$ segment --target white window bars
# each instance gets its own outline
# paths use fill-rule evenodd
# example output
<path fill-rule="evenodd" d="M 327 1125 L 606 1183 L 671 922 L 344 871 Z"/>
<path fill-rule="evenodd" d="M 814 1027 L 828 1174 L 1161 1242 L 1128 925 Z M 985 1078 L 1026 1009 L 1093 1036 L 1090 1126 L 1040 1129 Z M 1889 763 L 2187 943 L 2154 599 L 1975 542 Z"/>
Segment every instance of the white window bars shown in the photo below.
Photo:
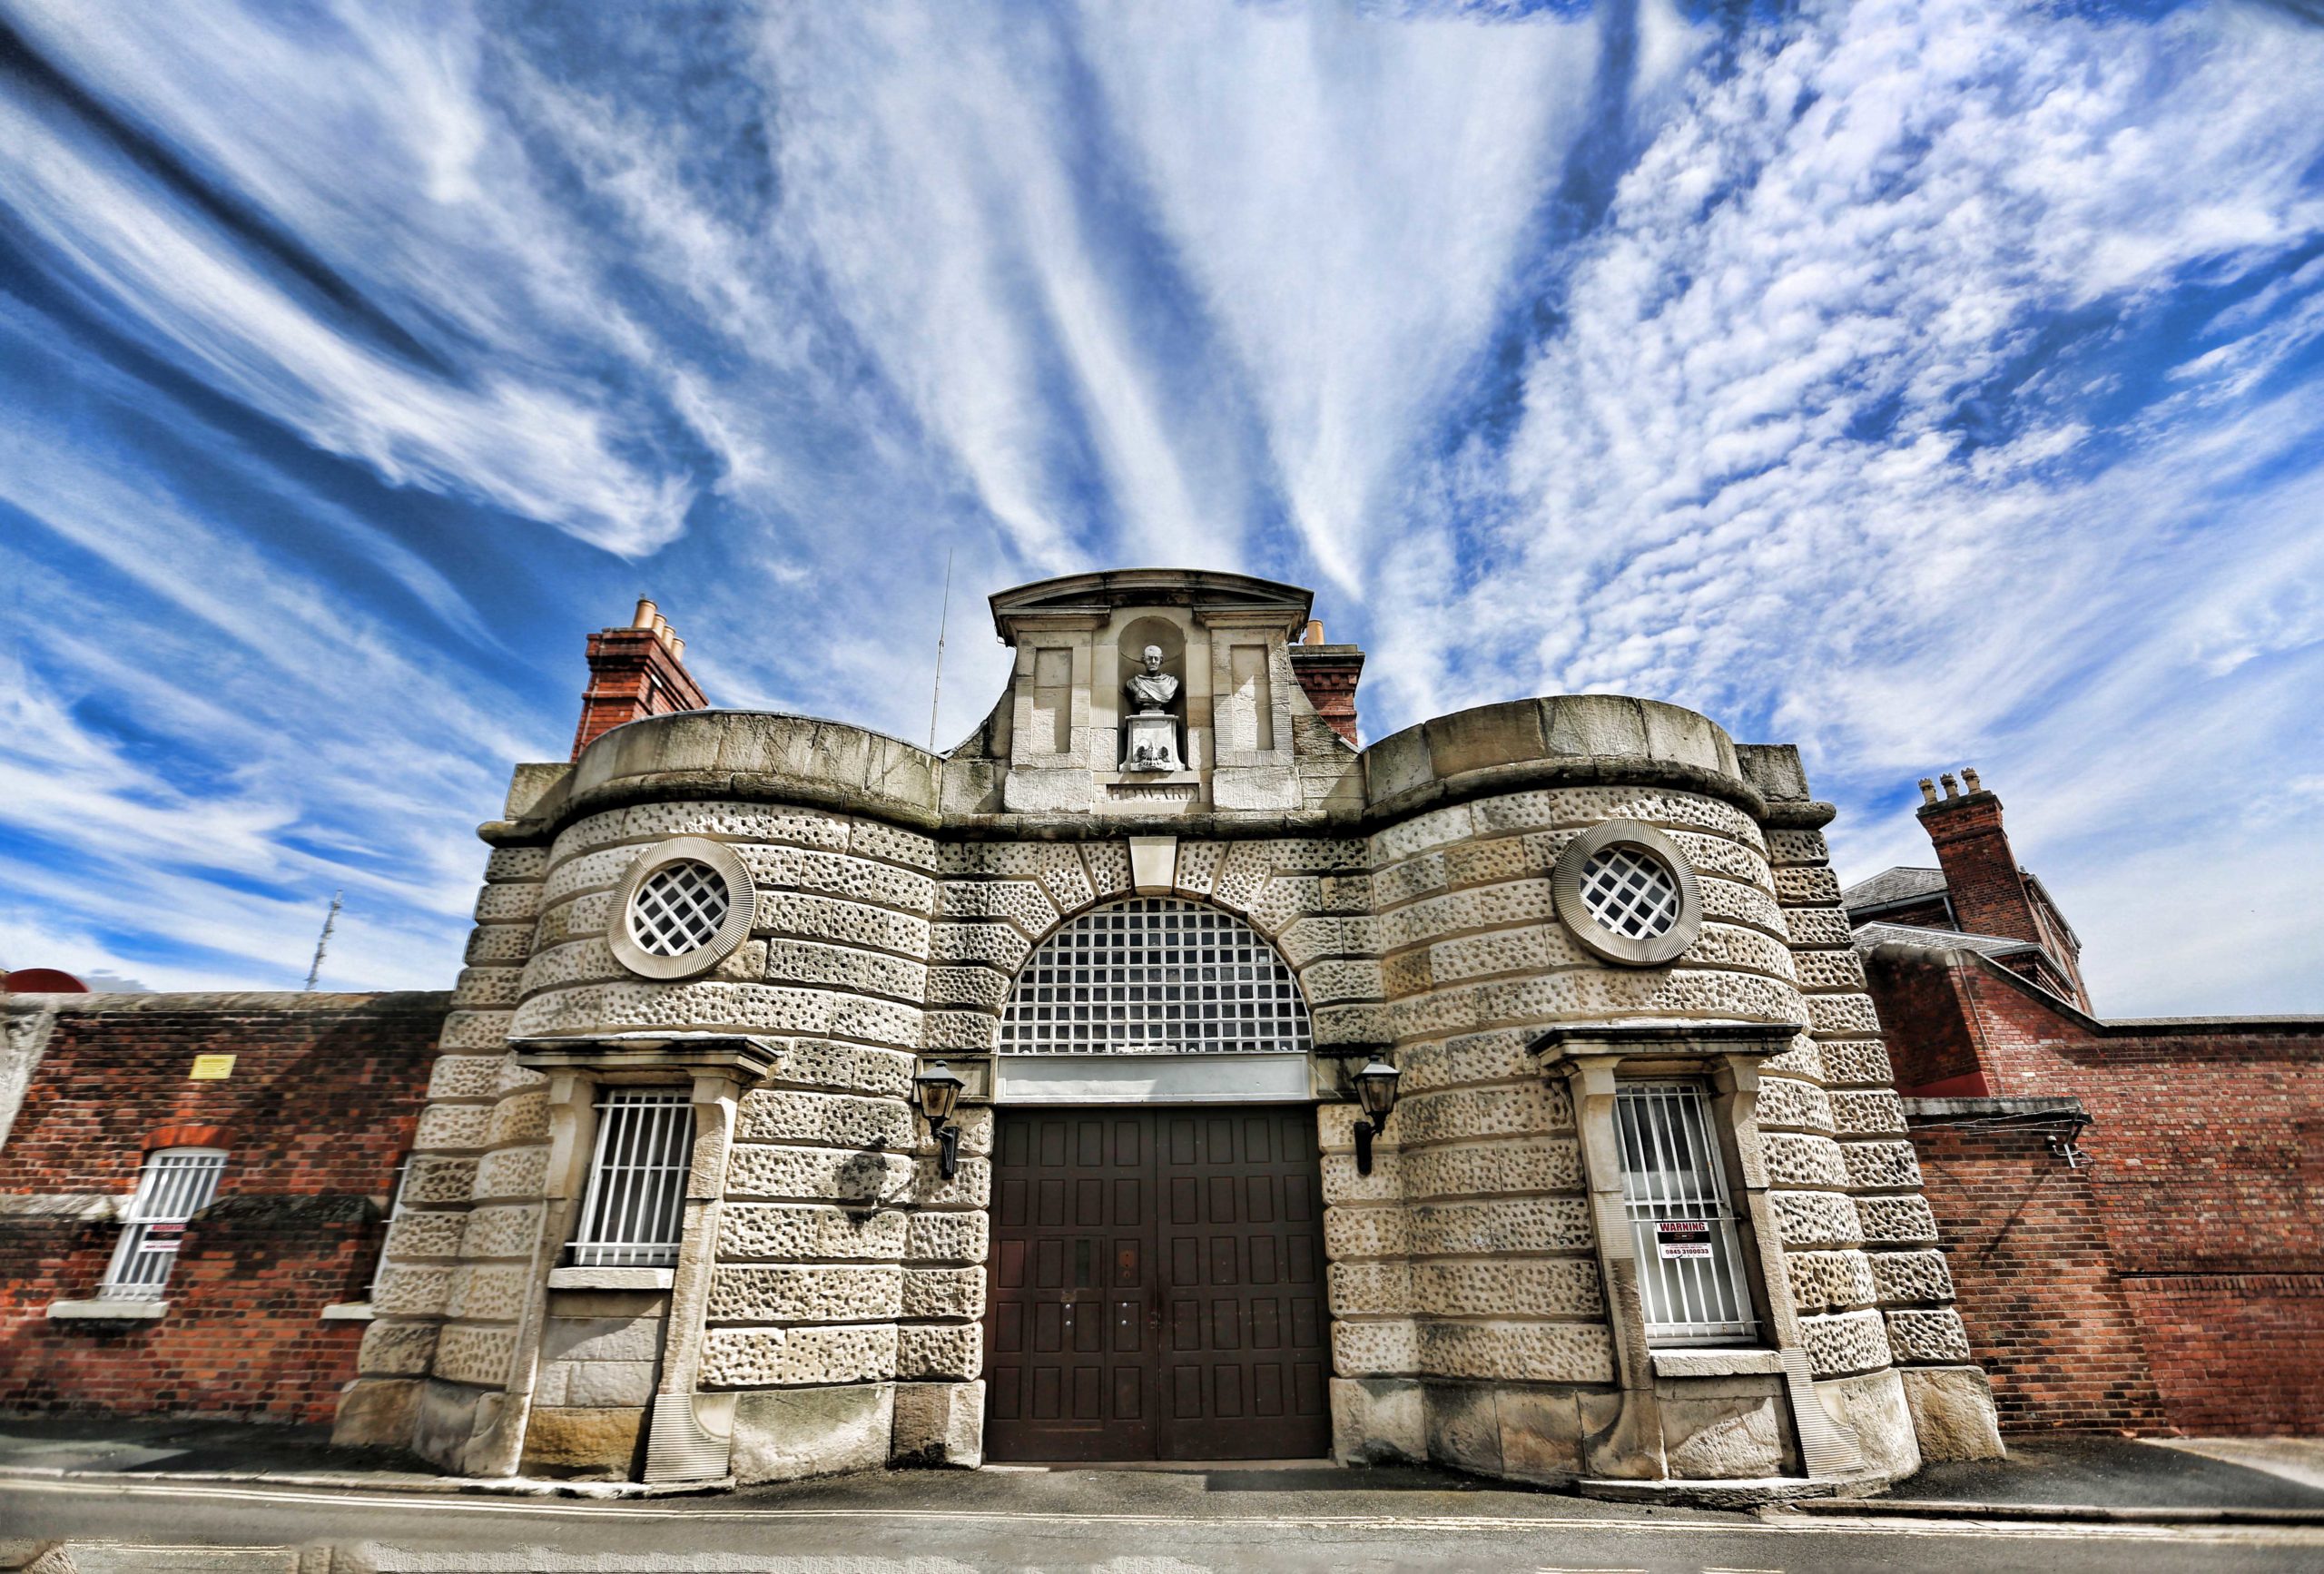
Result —
<path fill-rule="evenodd" d="M 1652 939 L 1669 931 L 1678 920 L 1681 909 L 1681 893 L 1676 879 L 1650 853 L 1636 846 L 1616 842 L 1589 859 L 1581 873 L 1581 896 L 1590 913 L 1609 930 L 1629 939 Z"/>
<path fill-rule="evenodd" d="M 717 939 L 731 910 L 731 897 L 725 881 L 705 863 L 682 859 L 655 870 L 644 880 L 632 901 L 628 921 L 632 938 L 642 949 L 655 957 L 675 957 L 702 949 Z"/>
<path fill-rule="evenodd" d="M 1261 935 L 1231 914 L 1196 903 L 1170 899 L 1135 899 L 1098 908 L 1072 921 L 1041 945 L 1018 978 L 1004 1017 L 999 1043 L 1004 1051 L 1065 1053 L 1305 1052 L 1310 1042 L 1307 1013 L 1291 971 Z"/>
<path fill-rule="evenodd" d="M 99 1294 L 104 1299 L 159 1299 L 162 1296 L 188 1223 L 213 1199 L 227 1156 L 222 1151 L 205 1148 L 159 1149 L 148 1156 L 124 1219 L 124 1226 Z"/>
<path fill-rule="evenodd" d="M 1751 1336 L 1756 1327 L 1735 1218 L 1729 1202 L 1703 1087 L 1692 1082 L 1627 1082 L 1620 1086 L 1616 1105 L 1625 1203 L 1633 1231 L 1649 1342 L 1661 1344 L 1695 1343 Z"/>
<path fill-rule="evenodd" d="M 678 1088 L 612 1087 L 604 1089 L 596 1105 L 597 1125 L 595 1153 L 579 1227 L 572 1245 L 571 1261 L 576 1266 L 670 1266 L 676 1263 L 683 1232 L 685 1191 L 694 1124 L 689 1091 Z"/>

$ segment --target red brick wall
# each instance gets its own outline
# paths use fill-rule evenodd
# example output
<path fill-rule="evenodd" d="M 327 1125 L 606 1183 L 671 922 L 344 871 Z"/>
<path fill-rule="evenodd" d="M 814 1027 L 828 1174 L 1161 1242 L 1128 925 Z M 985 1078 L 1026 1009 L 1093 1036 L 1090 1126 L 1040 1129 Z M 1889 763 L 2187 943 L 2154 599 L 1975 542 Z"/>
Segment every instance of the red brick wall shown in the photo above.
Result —
<path fill-rule="evenodd" d="M 90 997 L 62 1010 L 0 1158 L 0 1192 L 15 1197 L 131 1193 L 150 1137 L 172 1126 L 214 1126 L 229 1156 L 214 1204 L 188 1231 L 171 1279 L 165 1317 L 133 1323 L 49 1320 L 48 1303 L 93 1297 L 119 1235 L 118 1224 L 20 1211 L 0 1213 L 0 1408 L 245 1414 L 288 1421 L 329 1421 L 340 1385 L 351 1377 L 362 1323 L 320 1320 L 324 1305 L 363 1299 L 381 1239 L 380 1211 L 417 1119 L 447 995 Z M 232 1053 L 237 1058 L 229 1080 L 192 1082 L 186 1074 L 196 1053 Z"/>
<path fill-rule="evenodd" d="M 1989 1375 L 2004 1431 L 2161 1429 L 2164 1406 L 2151 1374 L 2141 1325 L 2114 1265 L 2105 1213 L 2088 1170 L 2072 1169 L 2052 1154 L 2037 1132 L 1940 1126 L 1915 1120 L 1911 1133 L 1974 1356 Z"/>
<path fill-rule="evenodd" d="M 1962 1313 L 1980 1353 L 2031 1352 L 2055 1368 L 2060 1422 L 2047 1420 L 2030 1396 L 2019 1424 L 2087 1424 L 2091 1390 L 2076 1372 L 2116 1372 L 2122 1364 L 2114 1299 L 2138 1333 L 2162 1414 L 2158 1422 L 2127 1389 L 2103 1425 L 2246 1433 L 2323 1428 L 2324 1424 L 2324 1024 L 2313 1022 L 2100 1023 L 1955 952 L 1904 956 L 1883 947 L 1867 970 L 1900 1067 L 1941 1063 L 1922 1044 L 1974 1043 L 1981 1074 L 1997 1097 L 2077 1099 L 2094 1122 L 2081 1140 L 2089 1166 L 2070 1175 L 2037 1137 L 1994 1139 L 1973 1156 L 1959 1134 L 1917 1125 L 1914 1136 L 1947 1241 L 1980 1242 L 2004 1271 L 1984 1278 L 1966 1256 Z M 2050 1287 L 2041 1252 L 2021 1252 L 2015 1241 L 2053 1241 L 2066 1278 Z M 1948 995 L 1956 1020 L 1943 1021 Z"/>

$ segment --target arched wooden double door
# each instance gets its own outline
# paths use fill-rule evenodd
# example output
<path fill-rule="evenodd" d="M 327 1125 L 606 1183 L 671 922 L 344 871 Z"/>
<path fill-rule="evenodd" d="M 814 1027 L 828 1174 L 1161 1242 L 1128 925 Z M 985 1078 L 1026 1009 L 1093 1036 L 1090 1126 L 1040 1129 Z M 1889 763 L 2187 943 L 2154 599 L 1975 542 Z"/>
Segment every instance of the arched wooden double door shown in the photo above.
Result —
<path fill-rule="evenodd" d="M 1329 1452 L 1328 1333 L 1315 1116 L 1311 1106 L 1000 1109 L 997 1117 L 987 1351 L 987 1457 L 996 1461 L 1105 1461 L 1319 1458 Z"/>

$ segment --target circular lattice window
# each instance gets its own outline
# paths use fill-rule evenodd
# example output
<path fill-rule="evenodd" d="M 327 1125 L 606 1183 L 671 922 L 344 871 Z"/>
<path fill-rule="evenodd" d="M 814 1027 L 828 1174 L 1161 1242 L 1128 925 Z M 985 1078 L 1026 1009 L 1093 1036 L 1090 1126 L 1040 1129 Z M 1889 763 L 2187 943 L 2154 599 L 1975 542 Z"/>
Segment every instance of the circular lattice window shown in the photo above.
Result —
<path fill-rule="evenodd" d="M 725 845 L 694 837 L 680 837 L 658 845 L 634 863 L 617 892 L 609 941 L 615 958 L 631 971 L 655 979 L 684 979 L 707 970 L 733 951 L 749 933 L 754 910 L 755 890 L 748 868 Z"/>
<path fill-rule="evenodd" d="M 1637 822 L 1617 821 L 1599 826 L 1568 844 L 1552 870 L 1552 897 L 1558 915 L 1585 948 L 1604 959 L 1632 966 L 1659 965 L 1678 959 L 1697 938 L 1701 921 L 1699 892 L 1693 871 L 1677 845 L 1655 829 Z"/>

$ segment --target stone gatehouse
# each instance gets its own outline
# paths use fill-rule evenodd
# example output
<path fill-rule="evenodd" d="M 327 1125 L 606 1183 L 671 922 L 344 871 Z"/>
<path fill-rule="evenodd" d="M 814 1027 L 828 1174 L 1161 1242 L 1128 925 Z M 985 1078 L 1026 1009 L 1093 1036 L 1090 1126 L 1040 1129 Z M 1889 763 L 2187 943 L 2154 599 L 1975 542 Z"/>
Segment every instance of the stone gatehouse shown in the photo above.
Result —
<path fill-rule="evenodd" d="M 1596 694 L 1491 704 L 1354 746 L 1354 653 L 1308 642 L 1308 593 L 1231 574 L 1135 571 L 1055 578 L 991 598 L 1014 675 L 976 734 L 942 755 L 852 725 L 789 715 L 655 708 L 684 672 L 648 619 L 623 655 L 631 682 L 569 764 L 518 766 L 492 850 L 339 1435 L 411 1446 L 449 1471 L 755 1481 L 911 1461 L 1334 1456 L 1349 1464 L 1419 1458 L 1530 1481 L 1781 1479 L 1806 1491 L 1998 1450 L 1820 829 L 1827 821 L 1789 745 L 1737 744 L 1711 720 L 1655 701 Z M 921 1106 L 952 1077 L 963 1086 L 945 1144 Z M 1394 1086 L 1393 1107 L 1367 1119 L 1356 1092 L 1365 1075 Z"/>

